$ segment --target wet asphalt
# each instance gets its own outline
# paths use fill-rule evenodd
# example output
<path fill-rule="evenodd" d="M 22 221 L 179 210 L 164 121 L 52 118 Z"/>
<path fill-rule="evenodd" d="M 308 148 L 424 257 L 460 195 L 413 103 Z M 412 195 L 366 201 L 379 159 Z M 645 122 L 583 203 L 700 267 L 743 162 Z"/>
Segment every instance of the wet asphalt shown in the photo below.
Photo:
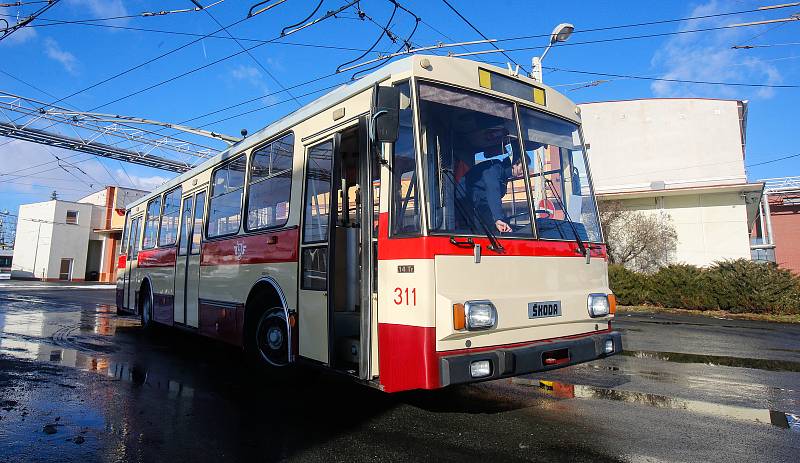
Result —
<path fill-rule="evenodd" d="M 317 371 L 303 371 L 291 377 L 276 377 L 252 367 L 237 349 L 166 329 L 145 333 L 135 318 L 116 316 L 112 289 L 83 289 L 15 282 L 0 282 L 0 462 L 233 461 L 647 461 L 800 461 L 800 326 L 661 314 L 621 314 L 614 325 L 623 332 L 626 354 L 548 373 L 433 391 L 390 395 Z"/>

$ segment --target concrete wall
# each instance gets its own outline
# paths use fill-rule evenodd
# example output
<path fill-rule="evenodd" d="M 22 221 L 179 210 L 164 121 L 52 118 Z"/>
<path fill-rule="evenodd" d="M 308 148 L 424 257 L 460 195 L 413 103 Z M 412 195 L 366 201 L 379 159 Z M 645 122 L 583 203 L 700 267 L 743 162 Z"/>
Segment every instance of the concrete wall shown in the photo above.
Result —
<path fill-rule="evenodd" d="M 592 103 L 580 105 L 585 139 L 590 146 L 588 151 L 596 193 L 652 190 L 653 186 L 666 189 L 710 185 L 722 185 L 745 183 L 742 112 L 744 103 L 732 100 L 682 99 L 650 99 L 644 100 Z"/>
<path fill-rule="evenodd" d="M 674 262 L 685 263 L 701 266 L 707 266 L 716 261 L 725 259 L 750 258 L 750 247 L 746 206 L 739 192 L 726 192 L 724 193 L 704 193 L 641 197 L 619 200 L 626 209 L 647 212 L 657 212 L 662 210 L 670 216 L 678 234 L 678 242 Z"/>
<path fill-rule="evenodd" d="M 12 264 L 12 278 L 32 278 L 54 280 L 59 278 L 61 259 L 66 258 L 73 259 L 72 275 L 74 280 L 83 280 L 86 269 L 86 261 L 89 235 L 91 231 L 92 205 L 61 201 L 50 201 L 20 206 L 17 224 L 17 238 L 15 244 L 15 258 Z M 65 223 L 67 211 L 78 211 L 78 223 L 73 225 Z"/>

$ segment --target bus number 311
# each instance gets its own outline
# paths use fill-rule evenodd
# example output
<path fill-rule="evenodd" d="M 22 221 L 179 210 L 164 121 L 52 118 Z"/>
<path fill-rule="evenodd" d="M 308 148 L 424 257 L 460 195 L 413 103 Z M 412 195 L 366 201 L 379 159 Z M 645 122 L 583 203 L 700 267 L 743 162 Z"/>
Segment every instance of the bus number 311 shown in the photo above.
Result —
<path fill-rule="evenodd" d="M 394 297 L 393 301 L 396 305 L 417 306 L 416 293 L 416 288 L 402 288 L 398 287 L 394 289 Z"/>

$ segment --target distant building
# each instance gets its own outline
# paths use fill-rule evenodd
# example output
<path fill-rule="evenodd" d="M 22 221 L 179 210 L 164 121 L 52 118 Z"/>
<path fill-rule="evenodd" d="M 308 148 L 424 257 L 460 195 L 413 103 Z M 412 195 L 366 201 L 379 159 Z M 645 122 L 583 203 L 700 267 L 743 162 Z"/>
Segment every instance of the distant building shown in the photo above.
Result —
<path fill-rule="evenodd" d="M 750 231 L 757 214 L 763 183 L 748 183 L 744 166 L 747 101 L 691 99 L 650 99 L 579 104 L 595 188 L 600 201 L 619 201 L 625 209 L 643 211 L 662 211 L 670 215 L 678 235 L 678 242 L 674 261 L 704 266 L 723 259 L 750 258 Z"/>
<path fill-rule="evenodd" d="M 148 193 L 144 191 L 110 186 L 75 202 L 57 200 L 21 205 L 17 219 L 16 238 L 12 268 L 12 278 L 54 281 L 90 281 L 113 282 L 116 277 L 116 260 L 124 222 L 125 206 Z"/>
<path fill-rule="evenodd" d="M 753 259 L 775 262 L 780 266 L 788 269 L 800 275 L 800 222 L 800 176 L 792 177 L 765 179 L 765 190 L 755 227 L 752 234 L 751 247 Z"/>
<path fill-rule="evenodd" d="M 0 279 L 9 279 L 10 275 L 11 268 L 13 256 L 13 249 L 0 249 Z"/>

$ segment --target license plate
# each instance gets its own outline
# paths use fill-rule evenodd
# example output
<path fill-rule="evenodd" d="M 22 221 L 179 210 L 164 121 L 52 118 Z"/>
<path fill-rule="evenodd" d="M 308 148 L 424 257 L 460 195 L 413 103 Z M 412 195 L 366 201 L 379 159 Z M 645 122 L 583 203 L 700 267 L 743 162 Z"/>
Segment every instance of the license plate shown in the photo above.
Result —
<path fill-rule="evenodd" d="M 561 316 L 561 301 L 543 301 L 541 302 L 532 302 L 528 303 L 528 315 L 529 319 Z"/>

